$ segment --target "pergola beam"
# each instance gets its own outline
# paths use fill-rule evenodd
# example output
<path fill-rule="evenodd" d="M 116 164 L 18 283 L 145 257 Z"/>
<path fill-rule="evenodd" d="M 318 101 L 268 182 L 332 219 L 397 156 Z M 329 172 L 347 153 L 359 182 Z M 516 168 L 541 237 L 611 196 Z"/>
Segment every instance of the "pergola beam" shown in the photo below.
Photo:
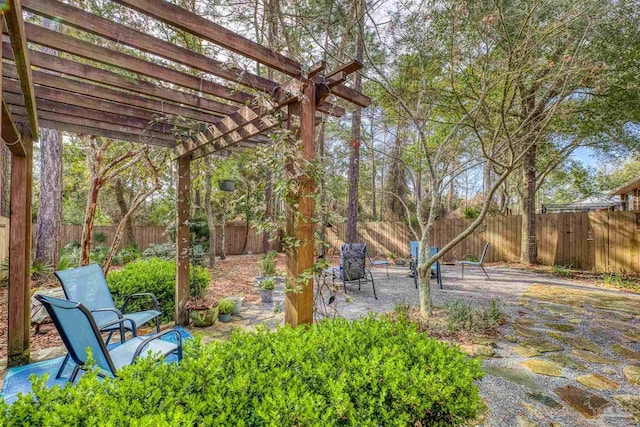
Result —
<path fill-rule="evenodd" d="M 183 65 L 188 66 L 244 86 L 265 92 L 271 92 L 277 87 L 277 83 L 250 73 L 246 70 L 235 68 L 204 55 L 117 23 L 107 19 L 55 0 L 23 0 L 24 9 L 37 14 L 98 36 L 120 43 Z"/>
<path fill-rule="evenodd" d="M 183 73 L 179 71 L 132 56 L 122 52 L 104 47 L 26 22 L 26 34 L 29 41 L 52 49 L 125 70 L 186 88 L 243 104 L 251 100 L 250 96 L 236 92 L 224 86 L 206 79 Z M 227 115 L 237 107 L 220 102 L 219 108 Z"/>
<path fill-rule="evenodd" d="M 21 136 L 16 124 L 11 113 L 10 109 L 3 96 L 2 103 L 1 121 L 2 131 L 2 139 L 13 155 L 24 157 L 27 153 L 26 149 L 21 139 Z"/>
<path fill-rule="evenodd" d="M 220 114 L 220 107 L 218 102 L 183 91 L 160 86 L 148 81 L 126 77 L 113 72 L 61 57 L 32 50 L 29 50 L 32 65 L 43 69 L 109 86 L 134 92 L 187 106 Z M 10 59 L 13 57 L 9 43 L 3 43 L 3 56 Z"/>
<path fill-rule="evenodd" d="M 41 111 L 39 117 L 42 123 L 47 123 L 48 125 L 41 124 L 44 128 L 54 129 L 71 132 L 88 133 L 92 130 L 100 131 L 115 132 L 128 136 L 132 141 L 170 147 L 174 147 L 177 142 L 177 138 L 165 133 L 151 130 L 136 128 L 124 125 L 111 123 L 98 120 L 94 120 L 47 111 Z M 24 108 L 14 106 L 9 106 L 10 110 L 18 122 L 24 122 L 26 117 Z M 97 136 L 108 137 L 105 133 Z"/>
<path fill-rule="evenodd" d="M 81 81 L 55 75 L 34 69 L 33 74 L 34 82 L 38 85 L 93 97 L 138 107 L 154 111 L 159 114 L 168 114 L 203 122 L 215 122 L 219 120 L 218 116 L 198 110 L 191 109 L 177 105 L 127 92 L 120 91 L 97 85 Z M 15 67 L 11 64 L 5 64 L 2 71 L 3 77 L 18 79 Z"/>
<path fill-rule="evenodd" d="M 293 79 L 283 86 L 274 95 L 273 100 L 267 100 L 263 98 L 258 98 L 253 102 L 259 105 L 259 112 L 246 106 L 240 108 L 234 113 L 224 118 L 217 123 L 207 127 L 208 133 L 201 133 L 196 139 L 188 140 L 176 147 L 175 152 L 176 157 L 188 155 L 194 151 L 214 142 L 235 131 L 240 130 L 243 126 L 253 124 L 261 124 L 267 116 L 296 99 L 301 94 L 302 84 L 299 80 Z M 234 142 L 241 142 L 242 138 L 241 139 Z"/>
<path fill-rule="evenodd" d="M 217 45 L 235 52 L 288 75 L 296 78 L 301 76 L 301 64 L 281 54 L 277 53 L 266 47 L 248 39 L 209 20 L 167 1 L 147 0 L 114 0 L 115 2 L 152 17 L 164 23 L 190 33 L 198 37 L 209 41 Z"/>
<path fill-rule="evenodd" d="M 25 104 L 29 118 L 29 127 L 31 131 L 31 137 L 38 141 L 39 137 L 39 129 L 35 97 L 30 60 L 28 53 L 27 42 L 27 38 L 25 35 L 25 24 L 23 20 L 21 0 L 10 0 L 8 9 L 3 12 L 5 17 L 6 25 L 14 55 L 15 61 L 20 77 L 20 82 L 25 100 Z"/>
<path fill-rule="evenodd" d="M 43 99 L 37 97 L 39 115 L 43 117 L 51 113 L 64 115 L 76 119 L 86 119 L 116 126 L 124 126 L 134 128 L 141 130 L 150 130 L 167 134 L 167 136 L 174 135 L 182 136 L 182 132 L 188 131 L 165 123 L 151 123 L 146 120 L 109 112 L 90 109 Z M 5 93 L 5 98 L 10 110 L 24 111 L 24 101 L 21 95 L 10 93 Z"/>
<path fill-rule="evenodd" d="M 40 121 L 42 126 L 46 128 L 86 135 L 102 137 L 115 140 L 146 144 L 164 147 L 175 147 L 175 142 L 169 141 L 165 139 L 159 139 L 152 136 L 136 135 L 129 133 L 109 130 L 83 125 L 78 125 L 67 122 L 63 122 L 50 120 L 45 120 L 43 117 Z M 20 121 L 21 116 L 16 116 L 16 120 Z"/>
<path fill-rule="evenodd" d="M 37 98 L 64 104 L 70 104 L 79 107 L 108 112 L 113 112 L 135 118 L 144 120 L 150 123 L 156 122 L 161 118 L 154 112 L 149 110 L 118 103 L 107 101 L 92 97 L 42 86 L 35 86 L 35 92 Z M 21 94 L 20 86 L 16 80 L 3 78 L 2 91 L 17 94 Z M 195 126 L 176 121 L 175 126 L 189 129 Z"/>

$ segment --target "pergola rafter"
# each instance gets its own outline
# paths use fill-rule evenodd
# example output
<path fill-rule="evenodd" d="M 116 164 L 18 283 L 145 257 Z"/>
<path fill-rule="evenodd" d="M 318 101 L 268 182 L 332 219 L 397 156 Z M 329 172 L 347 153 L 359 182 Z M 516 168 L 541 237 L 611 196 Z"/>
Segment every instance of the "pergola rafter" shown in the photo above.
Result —
<path fill-rule="evenodd" d="M 38 137 L 38 123 L 47 128 L 138 143 L 152 144 L 172 149 L 178 162 L 176 256 L 176 323 L 186 322 L 185 304 L 189 296 L 189 197 L 191 160 L 207 155 L 227 156 L 234 152 L 263 146 L 271 141 L 264 133 L 284 124 L 300 142 L 303 156 L 311 161 L 314 155 L 316 112 L 340 117 L 345 109 L 334 102 L 336 97 L 362 107 L 369 106 L 370 98 L 346 86 L 347 77 L 362 67 L 354 60 L 329 73 L 324 62 L 306 66 L 167 1 L 153 0 L 113 0 L 114 2 L 272 69 L 289 81 L 281 84 L 207 56 L 56 0 L 12 0 L 10 10 L 5 12 L 4 33 L 9 35 L 10 43 L 2 43 L 2 138 L 12 151 L 12 198 L 9 299 L 9 364 L 21 363 L 28 359 L 29 339 L 29 266 L 31 237 L 30 218 L 32 139 Z M 299 214 L 288 209 L 287 231 L 300 240 L 300 244 L 288 250 L 288 280 L 294 280 L 313 265 L 313 178 L 302 178 L 301 193 L 296 195 Z M 312 321 L 313 286 L 304 286 L 302 293 L 286 295 L 285 319 L 294 326 Z M 105 43 L 85 41 L 65 33 L 65 27 L 58 31 L 23 22 L 22 7 L 29 12 L 101 38 Z M 59 55 L 28 49 L 27 42 L 51 49 Z M 142 53 L 139 57 L 117 49 L 114 42 Z"/>

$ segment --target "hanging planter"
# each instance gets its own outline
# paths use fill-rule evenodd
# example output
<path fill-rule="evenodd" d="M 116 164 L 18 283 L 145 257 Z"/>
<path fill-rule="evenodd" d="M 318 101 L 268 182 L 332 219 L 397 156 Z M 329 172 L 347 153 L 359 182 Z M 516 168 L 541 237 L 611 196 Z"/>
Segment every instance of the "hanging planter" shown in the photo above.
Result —
<path fill-rule="evenodd" d="M 221 191 L 231 192 L 234 191 L 236 183 L 234 180 L 219 180 L 218 182 L 218 186 Z"/>

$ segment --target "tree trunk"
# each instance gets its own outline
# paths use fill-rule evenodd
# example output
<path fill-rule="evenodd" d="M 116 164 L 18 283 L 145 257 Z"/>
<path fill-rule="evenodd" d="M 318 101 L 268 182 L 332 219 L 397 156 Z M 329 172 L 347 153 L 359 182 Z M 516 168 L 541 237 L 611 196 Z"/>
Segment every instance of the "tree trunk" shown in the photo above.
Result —
<path fill-rule="evenodd" d="M 215 214 L 212 201 L 212 181 L 213 177 L 212 172 L 211 156 L 206 156 L 204 159 L 205 173 L 204 181 L 205 195 L 205 208 L 209 233 L 209 268 L 215 268 L 216 241 L 216 237 Z"/>
<path fill-rule="evenodd" d="M 347 223 L 346 242 L 355 242 L 357 238 L 358 206 L 358 190 L 359 180 L 362 110 L 359 106 L 354 111 L 352 118 L 352 122 L 349 165 L 349 187 L 347 213 Z M 364 9 L 365 5 L 363 0 L 354 0 L 355 14 L 358 21 L 358 25 L 355 38 L 356 52 L 355 59 L 361 63 L 363 59 L 364 41 L 363 37 L 364 33 Z M 359 92 L 362 90 L 362 76 L 359 71 L 355 73 L 354 89 Z"/>
<path fill-rule="evenodd" d="M 91 181 L 85 212 L 85 218 L 83 226 L 81 248 L 81 256 L 80 265 L 84 266 L 89 264 L 90 260 L 91 244 L 93 236 L 93 229 L 96 211 L 97 211 L 97 204 L 100 187 L 101 187 L 100 178 L 95 177 Z"/>
<path fill-rule="evenodd" d="M 491 174 L 492 172 L 491 167 L 491 163 L 488 159 L 484 162 L 483 171 L 483 198 L 487 198 L 489 192 L 491 187 L 492 178 Z"/>
<path fill-rule="evenodd" d="M 536 144 L 532 144 L 523 157 L 523 187 L 522 210 L 522 235 L 521 262 L 527 264 L 533 264 L 537 263 L 537 247 L 536 238 L 535 215 L 536 177 Z"/>
<path fill-rule="evenodd" d="M 390 164 L 386 185 L 387 191 L 391 193 L 386 199 L 388 216 L 388 220 L 393 221 L 400 221 L 405 219 L 405 212 L 402 203 L 406 196 L 407 185 L 404 166 L 401 159 L 402 153 L 402 140 L 400 136 L 400 128 L 398 128 L 398 135 L 390 153 Z M 421 186 L 420 179 L 418 176 L 416 184 L 416 192 L 419 197 L 421 191 Z"/>
<path fill-rule="evenodd" d="M 34 252 L 34 259 L 55 269 L 58 265 L 60 249 L 59 245 L 62 221 L 62 136 L 60 130 L 41 129 L 40 148 L 40 188 L 38 213 L 36 223 Z M 43 27 L 56 30 L 60 25 L 48 19 L 43 19 Z M 44 47 L 40 49 L 49 54 L 56 55 L 55 51 Z"/>
<path fill-rule="evenodd" d="M 372 199 L 372 216 L 374 221 L 378 220 L 377 219 L 377 209 L 376 186 L 376 170 L 374 138 L 373 119 L 371 121 L 371 170 L 372 170 L 371 174 L 372 178 L 371 177 Z"/>
<path fill-rule="evenodd" d="M 455 193 L 454 182 L 454 178 L 453 173 L 450 179 L 447 201 L 447 209 L 448 213 L 453 212 L 454 198 Z"/>
<path fill-rule="evenodd" d="M 226 213 L 224 210 L 221 215 L 221 234 L 220 239 L 221 243 L 220 256 L 221 261 L 226 259 Z M 225 211 L 226 209 L 226 205 L 224 209 Z"/>
<path fill-rule="evenodd" d="M 126 217 L 125 230 L 126 241 L 128 244 L 136 242 L 135 238 L 133 224 L 132 215 L 127 216 L 127 212 L 129 211 L 129 207 L 125 199 L 124 194 L 124 188 L 122 182 L 120 178 L 116 178 L 114 184 L 114 190 L 117 204 L 119 208 L 120 212 L 120 220 Z"/>
<path fill-rule="evenodd" d="M 265 219 L 271 223 L 272 217 L 272 213 L 273 209 L 272 205 L 273 191 L 273 180 L 272 171 L 267 168 L 266 173 L 266 179 L 264 195 L 265 199 Z M 262 251 L 266 253 L 270 250 L 270 233 L 267 231 L 262 234 Z"/>

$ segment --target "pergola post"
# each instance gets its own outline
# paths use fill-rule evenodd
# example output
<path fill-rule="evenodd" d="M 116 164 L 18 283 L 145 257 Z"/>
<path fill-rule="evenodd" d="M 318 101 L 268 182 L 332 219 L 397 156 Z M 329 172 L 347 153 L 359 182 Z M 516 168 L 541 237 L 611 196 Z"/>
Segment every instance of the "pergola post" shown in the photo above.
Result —
<path fill-rule="evenodd" d="M 313 278 L 307 279 L 301 283 L 297 282 L 301 274 L 313 266 L 314 262 L 314 227 L 313 218 L 315 206 L 314 200 L 315 184 L 314 177 L 306 176 L 300 182 L 300 190 L 293 203 L 298 205 L 297 212 L 291 203 L 287 206 L 287 235 L 296 239 L 301 243 L 297 246 L 287 248 L 287 281 L 290 288 L 294 288 L 298 285 L 302 285 L 301 292 L 287 292 L 285 298 L 285 322 L 294 327 L 303 324 L 311 324 L 313 320 Z M 304 160 L 312 161 L 315 157 L 315 114 L 316 84 L 310 79 L 304 89 L 303 97 L 288 106 L 288 127 L 298 142 Z"/>
<path fill-rule="evenodd" d="M 21 137 L 25 155 L 21 156 L 17 152 L 12 152 L 11 174 L 11 206 L 10 229 L 8 302 L 9 311 L 8 322 L 8 366 L 25 364 L 29 362 L 30 352 L 30 281 L 31 247 L 32 240 L 31 233 L 32 160 L 33 153 L 32 146 L 32 138 L 28 127 L 24 125 Z"/>
<path fill-rule="evenodd" d="M 176 241 L 176 278 L 175 301 L 175 321 L 177 325 L 186 325 L 188 321 L 185 305 L 190 296 L 189 275 L 190 217 L 190 196 L 191 174 L 190 166 L 191 160 L 188 155 L 177 160 L 178 167 L 177 188 L 177 218 Z"/>

